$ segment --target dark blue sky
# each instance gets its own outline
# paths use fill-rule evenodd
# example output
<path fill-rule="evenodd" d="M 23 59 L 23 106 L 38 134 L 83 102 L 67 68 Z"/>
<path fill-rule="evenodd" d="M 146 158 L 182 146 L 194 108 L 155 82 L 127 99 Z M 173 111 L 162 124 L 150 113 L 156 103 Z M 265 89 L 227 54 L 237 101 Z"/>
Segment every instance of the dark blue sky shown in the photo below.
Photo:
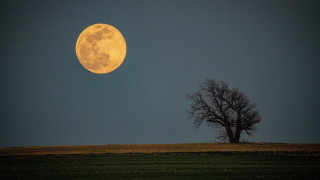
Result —
<path fill-rule="evenodd" d="M 320 5 L 317 1 L 172 1 L 76 1 L 9 1 L 1 3 L 1 81 L 0 138 L 0 147 L 52 145 L 131 144 L 166 143 L 215 142 L 214 130 L 204 126 L 198 131 L 193 130 L 192 121 L 187 120 L 185 111 L 189 105 L 186 99 L 186 94 L 194 92 L 207 77 L 229 82 L 231 87 L 237 87 L 247 95 L 253 102 L 257 103 L 263 119 L 258 126 L 258 131 L 248 140 L 258 142 L 311 142 L 320 143 L 320 52 Z M 79 34 L 87 27 L 97 23 L 109 24 L 119 29 L 126 39 L 127 47 L 127 55 L 121 67 L 112 73 L 102 75 L 94 74 L 84 69 L 76 58 L 75 45 Z"/>

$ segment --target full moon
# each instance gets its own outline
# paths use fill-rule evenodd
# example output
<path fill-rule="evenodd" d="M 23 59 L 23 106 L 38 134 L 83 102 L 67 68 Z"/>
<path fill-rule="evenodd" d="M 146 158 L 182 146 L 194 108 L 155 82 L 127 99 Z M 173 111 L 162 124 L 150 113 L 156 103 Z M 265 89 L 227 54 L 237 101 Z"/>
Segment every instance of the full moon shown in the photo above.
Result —
<path fill-rule="evenodd" d="M 123 62 L 126 55 L 127 48 L 125 40 L 123 36 L 119 30 L 114 27 L 110 25 L 104 24 L 95 24 L 86 28 L 79 36 L 76 43 L 76 54 L 79 61 L 83 67 L 90 71 L 94 73 L 100 74 L 109 73 L 113 71 L 119 67 Z"/>

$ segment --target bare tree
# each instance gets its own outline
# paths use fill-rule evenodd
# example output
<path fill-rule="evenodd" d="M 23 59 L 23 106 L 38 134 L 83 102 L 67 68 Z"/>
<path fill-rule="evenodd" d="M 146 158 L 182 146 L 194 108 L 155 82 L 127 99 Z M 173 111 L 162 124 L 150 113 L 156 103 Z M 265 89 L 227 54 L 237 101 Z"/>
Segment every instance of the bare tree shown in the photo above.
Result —
<path fill-rule="evenodd" d="M 203 122 L 204 123 L 215 128 L 218 130 L 219 134 L 218 138 L 225 140 L 229 140 L 230 143 L 239 143 L 241 135 L 244 132 L 251 136 L 256 129 L 256 124 L 260 122 L 262 118 L 261 117 L 258 110 L 256 110 L 256 104 L 250 102 L 249 98 L 243 93 L 236 88 L 230 88 L 226 82 L 222 81 L 216 81 L 212 79 L 208 79 L 198 86 L 200 87 L 198 91 L 190 95 L 187 95 L 187 99 L 191 101 L 190 109 L 186 112 L 189 114 L 189 118 L 193 119 L 194 126 L 197 130 Z"/>

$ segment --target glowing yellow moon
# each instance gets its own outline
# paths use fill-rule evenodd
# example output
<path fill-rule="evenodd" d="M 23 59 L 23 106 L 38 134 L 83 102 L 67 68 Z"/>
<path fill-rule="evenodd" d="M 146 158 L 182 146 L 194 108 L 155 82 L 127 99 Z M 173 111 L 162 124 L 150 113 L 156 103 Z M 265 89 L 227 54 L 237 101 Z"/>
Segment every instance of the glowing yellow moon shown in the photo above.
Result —
<path fill-rule="evenodd" d="M 82 66 L 93 73 L 102 74 L 111 72 L 118 68 L 123 62 L 126 55 L 127 48 L 125 40 L 121 32 L 114 27 L 110 25 L 104 24 L 95 24 L 86 28 L 79 36 L 76 43 L 76 54 L 78 59 Z"/>

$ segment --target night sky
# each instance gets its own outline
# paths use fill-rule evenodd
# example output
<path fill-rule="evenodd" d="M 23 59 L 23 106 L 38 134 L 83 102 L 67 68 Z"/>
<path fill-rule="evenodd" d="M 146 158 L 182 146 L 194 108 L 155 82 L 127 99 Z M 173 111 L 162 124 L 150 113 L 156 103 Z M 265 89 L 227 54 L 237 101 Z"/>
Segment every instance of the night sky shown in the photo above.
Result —
<path fill-rule="evenodd" d="M 62 145 L 133 144 L 217 142 L 214 129 L 203 126 L 198 131 L 194 131 L 192 121 L 187 119 L 186 111 L 190 105 L 185 96 L 197 90 L 199 84 L 208 78 L 227 81 L 231 87 L 237 87 L 249 97 L 251 101 L 256 103 L 263 119 L 253 137 L 243 137 L 250 142 L 258 142 L 320 143 L 320 22 L 320 1 L 213 1 L 176 1 L 172 0 L 146 1 L 16 1 L 1 2 L 1 71 L 0 147 Z M 78 36 L 86 27 L 99 23 L 109 24 L 117 28 L 123 35 L 127 44 L 127 53 L 123 64 L 116 70 L 107 74 L 94 74 L 83 68 L 76 57 L 75 47 Z"/>

